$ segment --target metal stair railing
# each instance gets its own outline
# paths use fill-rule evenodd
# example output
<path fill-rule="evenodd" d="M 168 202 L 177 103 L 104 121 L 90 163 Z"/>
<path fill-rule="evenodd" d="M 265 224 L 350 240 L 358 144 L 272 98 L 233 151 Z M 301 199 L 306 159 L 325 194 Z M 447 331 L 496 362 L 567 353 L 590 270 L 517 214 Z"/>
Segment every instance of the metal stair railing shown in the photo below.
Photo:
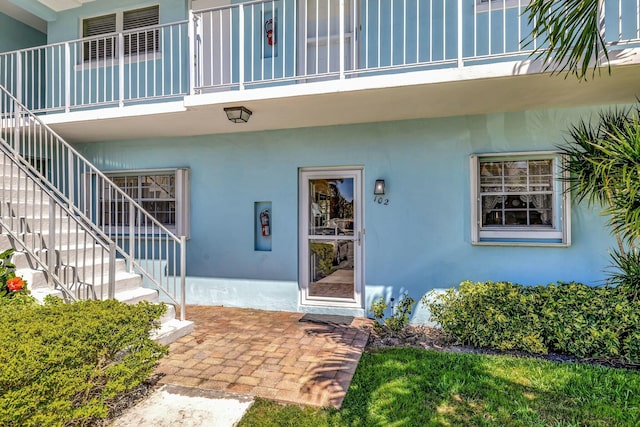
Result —
<path fill-rule="evenodd" d="M 62 204 L 55 193 L 42 181 L 29 170 L 29 166 L 16 157 L 2 137 L 0 137 L 0 167 L 3 185 L 0 191 L 2 202 L 0 209 L 0 229 L 10 236 L 11 247 L 27 255 L 26 262 L 30 269 L 44 272 L 50 289 L 61 290 L 65 299 L 71 301 L 82 299 L 111 298 L 115 295 L 115 246 L 103 237 L 95 234 L 82 218 L 75 215 L 66 205 Z M 96 263 L 95 259 L 100 259 L 101 263 Z M 100 295 L 96 294 L 95 289 L 100 291 Z M 89 251 L 91 258 L 86 258 Z"/>
<path fill-rule="evenodd" d="M 141 274 L 144 280 L 180 307 L 181 321 L 185 318 L 186 236 L 178 237 L 149 213 L 137 202 L 79 153 L 0 85 L 0 139 L 30 172 L 45 183 L 49 190 L 55 193 L 55 198 L 74 216 L 80 218 L 91 231 L 92 235 L 98 236 L 113 244 L 117 257 L 126 260 L 129 272 Z"/>

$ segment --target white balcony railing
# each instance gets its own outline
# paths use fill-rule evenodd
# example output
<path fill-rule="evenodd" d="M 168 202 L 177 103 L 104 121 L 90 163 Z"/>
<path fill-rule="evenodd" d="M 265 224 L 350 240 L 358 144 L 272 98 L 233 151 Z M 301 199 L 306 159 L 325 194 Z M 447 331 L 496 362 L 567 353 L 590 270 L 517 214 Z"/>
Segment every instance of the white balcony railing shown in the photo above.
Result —
<path fill-rule="evenodd" d="M 118 33 L 0 54 L 0 83 L 34 111 L 64 111 L 108 105 L 119 106 L 152 99 L 178 97 L 186 95 L 336 79 L 349 79 L 372 75 L 400 73 L 405 71 L 464 67 L 475 64 L 526 58 L 540 42 L 530 37 L 531 27 L 523 13 L 528 0 L 257 0 L 192 12 L 189 21 L 149 27 L 133 32 Z M 603 32 L 610 46 L 634 44 L 640 42 L 640 3 L 636 1 L 604 0 Z"/>
<path fill-rule="evenodd" d="M 527 58 L 531 51 L 539 46 L 540 41 L 530 37 L 531 26 L 523 13 L 528 0 L 262 0 L 194 12 L 196 69 L 194 86 L 195 92 L 211 91 L 322 80 L 353 78 L 374 74 L 453 67 L 462 67 L 482 62 L 500 61 L 506 58 Z M 640 38 L 640 3 L 635 1 L 606 0 L 604 27 L 607 42 L 613 44 L 636 43 Z M 274 35 L 270 37 L 266 33 L 271 29 Z"/>
<path fill-rule="evenodd" d="M 110 105 L 122 105 L 142 100 L 180 96 L 186 94 L 188 89 L 188 52 L 187 21 L 172 24 L 147 27 L 143 30 L 110 34 L 12 52 L 0 54 L 0 84 L 33 111 L 69 111 L 73 109 Z"/>

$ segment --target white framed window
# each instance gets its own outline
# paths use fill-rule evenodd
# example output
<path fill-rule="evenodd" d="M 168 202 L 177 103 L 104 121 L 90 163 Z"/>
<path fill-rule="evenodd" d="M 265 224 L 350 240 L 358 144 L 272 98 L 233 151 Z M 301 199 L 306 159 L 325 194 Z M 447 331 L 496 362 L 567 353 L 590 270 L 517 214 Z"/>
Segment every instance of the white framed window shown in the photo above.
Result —
<path fill-rule="evenodd" d="M 511 245 L 555 245 L 566 246 L 570 245 L 570 198 L 565 180 L 563 179 L 562 158 L 557 152 L 532 152 L 528 153 L 480 154 L 470 156 L 472 233 L 472 244 Z"/>
<path fill-rule="evenodd" d="M 189 169 L 185 168 L 170 169 L 108 172 L 104 172 L 115 184 L 153 216 L 156 220 L 178 236 L 189 236 L 190 231 L 189 210 L 190 201 L 189 196 Z M 126 227 L 130 226 L 129 204 L 122 202 L 122 198 L 103 189 L 101 193 L 100 214 L 103 226 L 116 225 Z M 139 220 L 134 218 L 137 223 Z"/>
<path fill-rule="evenodd" d="M 123 11 L 101 16 L 83 19 L 81 28 L 83 38 L 91 37 L 93 39 L 83 43 L 83 58 L 84 62 L 109 59 L 116 59 L 118 55 L 118 37 L 113 33 L 124 32 L 124 55 L 128 56 L 160 52 L 160 32 L 157 28 L 144 31 L 134 31 L 148 27 L 159 25 L 159 6 L 155 5 L 138 9 Z M 104 34 L 106 37 L 97 37 Z"/>
<path fill-rule="evenodd" d="M 478 12 L 485 12 L 491 10 L 498 10 L 514 8 L 520 8 L 524 9 L 529 3 L 529 0 L 476 0 L 475 10 Z"/>

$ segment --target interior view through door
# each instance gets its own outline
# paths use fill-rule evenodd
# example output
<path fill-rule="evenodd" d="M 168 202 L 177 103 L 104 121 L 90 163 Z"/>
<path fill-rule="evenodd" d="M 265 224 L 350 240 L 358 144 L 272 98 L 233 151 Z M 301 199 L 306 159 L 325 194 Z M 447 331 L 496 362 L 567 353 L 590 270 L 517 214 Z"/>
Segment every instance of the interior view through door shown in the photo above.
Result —
<path fill-rule="evenodd" d="M 301 188 L 301 272 L 302 304 L 360 307 L 361 295 L 361 258 L 362 254 L 360 200 L 361 170 L 328 170 L 326 171 L 307 171 L 302 173 Z"/>

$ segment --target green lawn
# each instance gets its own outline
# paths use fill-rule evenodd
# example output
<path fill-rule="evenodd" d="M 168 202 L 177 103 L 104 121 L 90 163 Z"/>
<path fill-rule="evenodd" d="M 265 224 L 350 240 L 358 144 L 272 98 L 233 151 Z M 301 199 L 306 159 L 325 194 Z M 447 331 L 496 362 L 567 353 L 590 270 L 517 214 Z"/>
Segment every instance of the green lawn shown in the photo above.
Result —
<path fill-rule="evenodd" d="M 259 399 L 240 422 L 239 426 L 519 426 L 640 426 L 640 372 L 577 364 L 548 362 L 536 359 L 436 352 L 416 349 L 390 349 L 363 355 L 341 410 L 305 408 L 286 406 Z"/>

